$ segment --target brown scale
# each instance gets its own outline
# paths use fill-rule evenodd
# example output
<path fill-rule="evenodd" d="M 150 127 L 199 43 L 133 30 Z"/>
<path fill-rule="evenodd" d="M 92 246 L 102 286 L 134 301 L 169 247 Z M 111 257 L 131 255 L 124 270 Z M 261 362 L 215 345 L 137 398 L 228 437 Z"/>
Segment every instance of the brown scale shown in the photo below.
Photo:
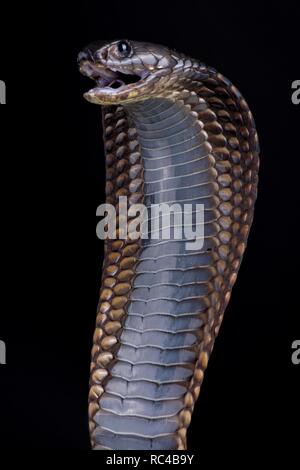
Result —
<path fill-rule="evenodd" d="M 116 355 L 120 345 L 119 339 L 125 317 L 126 306 L 133 283 L 140 242 L 127 238 L 123 240 L 105 240 L 105 254 L 103 268 L 102 282 L 91 356 L 91 370 L 89 400 L 89 426 L 91 435 L 96 426 L 93 418 L 99 409 L 99 401 L 104 391 L 106 383 L 109 379 L 110 369 L 116 361 Z M 128 127 L 128 121 L 122 107 L 115 108 L 105 107 L 103 111 L 103 125 L 105 142 L 106 164 L 106 202 L 115 206 L 117 214 L 117 235 L 119 231 L 119 223 L 118 198 L 126 195 L 129 199 L 126 209 L 137 200 L 142 203 L 143 197 L 143 172 L 140 162 L 140 153 L 139 145 L 136 139 L 136 132 L 134 127 Z M 92 447 L 94 445 L 93 438 L 91 438 Z"/>
<path fill-rule="evenodd" d="M 198 96 L 204 99 L 206 103 L 198 113 L 198 117 L 208 135 L 208 141 L 212 146 L 212 154 L 215 160 L 215 167 L 217 174 L 218 192 L 217 196 L 219 200 L 218 209 L 220 216 L 218 220 L 219 232 L 215 238 L 216 248 L 214 253 L 215 257 L 216 274 L 213 280 L 214 286 L 214 292 L 208 296 L 210 306 L 201 316 L 204 322 L 202 340 L 198 347 L 199 358 L 195 366 L 194 375 L 189 384 L 187 393 L 184 398 L 184 408 L 179 415 L 181 425 L 177 432 L 179 440 L 178 449 L 186 449 L 186 437 L 195 403 L 199 395 L 201 386 L 211 353 L 222 322 L 225 309 L 228 304 L 246 246 L 248 236 L 253 217 L 254 206 L 256 198 L 259 162 L 258 151 L 258 140 L 252 115 L 246 103 L 235 87 L 228 82 L 223 76 L 212 71 L 208 79 L 201 83 L 192 83 L 193 95 L 197 89 Z M 197 109 L 197 102 L 190 110 Z M 187 97 L 186 103 L 191 102 Z"/>

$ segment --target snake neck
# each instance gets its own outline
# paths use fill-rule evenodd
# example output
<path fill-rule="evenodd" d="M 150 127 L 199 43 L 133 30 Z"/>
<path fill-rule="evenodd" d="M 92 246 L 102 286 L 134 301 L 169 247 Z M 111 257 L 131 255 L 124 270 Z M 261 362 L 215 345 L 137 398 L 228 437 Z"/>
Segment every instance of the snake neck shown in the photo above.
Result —
<path fill-rule="evenodd" d="M 207 135 L 191 112 L 190 106 L 180 101 L 171 101 L 164 99 L 153 99 L 141 104 L 128 106 L 126 110 L 131 126 L 136 129 L 143 170 L 143 203 L 148 209 L 154 204 L 166 203 L 170 205 L 203 204 L 206 209 L 207 235 L 204 248 L 197 251 L 186 250 L 186 239 L 162 240 L 162 231 L 167 225 L 160 225 L 155 237 L 140 241 L 139 253 L 126 310 L 126 315 L 119 340 L 120 345 L 100 402 L 101 411 L 93 418 L 99 426 L 95 441 L 103 447 L 146 449 L 176 449 L 185 447 L 185 434 L 180 438 L 189 423 L 190 412 L 185 410 L 187 400 L 191 401 L 191 382 L 199 355 L 203 327 L 205 322 L 205 315 L 209 302 L 208 296 L 212 288 L 210 281 L 213 275 L 213 265 L 212 242 L 210 237 L 214 230 L 215 211 L 213 199 L 215 175 L 209 155 L 211 148 L 207 141 Z M 167 224 L 172 228 L 175 222 L 170 218 Z"/>

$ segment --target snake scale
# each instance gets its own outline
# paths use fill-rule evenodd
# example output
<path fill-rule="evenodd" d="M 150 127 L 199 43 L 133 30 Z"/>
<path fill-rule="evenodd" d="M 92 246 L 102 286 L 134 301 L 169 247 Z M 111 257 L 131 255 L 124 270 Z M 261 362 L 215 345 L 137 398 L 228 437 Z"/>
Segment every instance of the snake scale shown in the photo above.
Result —
<path fill-rule="evenodd" d="M 187 431 L 208 363 L 238 272 L 245 249 L 252 220 L 257 192 L 259 160 L 259 146 L 254 120 L 247 104 L 235 86 L 215 69 L 164 46 L 125 40 L 93 43 L 80 52 L 78 60 L 81 73 L 95 80 L 97 86 L 83 95 L 90 102 L 102 105 L 103 126 L 106 162 L 106 202 L 118 208 L 119 196 L 127 196 L 127 209 L 142 202 L 146 207 L 161 203 L 200 203 L 204 205 L 204 245 L 199 251 L 187 251 L 182 240 L 116 238 L 106 240 L 102 281 L 92 351 L 89 403 L 89 427 L 93 449 L 183 450 L 187 448 Z M 117 234 L 120 221 L 117 216 Z"/>

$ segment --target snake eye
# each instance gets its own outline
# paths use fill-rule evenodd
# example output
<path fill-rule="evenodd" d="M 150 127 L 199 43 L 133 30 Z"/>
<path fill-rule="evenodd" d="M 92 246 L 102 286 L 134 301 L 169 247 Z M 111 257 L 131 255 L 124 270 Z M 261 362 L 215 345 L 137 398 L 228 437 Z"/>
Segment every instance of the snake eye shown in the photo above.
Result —
<path fill-rule="evenodd" d="M 132 50 L 131 46 L 128 41 L 124 40 L 122 40 L 117 43 L 117 47 L 119 54 L 123 57 L 128 57 L 130 54 Z"/>

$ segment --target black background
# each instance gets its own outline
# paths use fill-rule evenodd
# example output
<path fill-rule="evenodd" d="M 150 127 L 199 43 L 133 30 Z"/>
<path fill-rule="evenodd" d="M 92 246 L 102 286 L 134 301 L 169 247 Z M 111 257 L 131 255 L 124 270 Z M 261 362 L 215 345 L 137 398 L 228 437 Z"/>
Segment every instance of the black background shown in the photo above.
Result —
<path fill-rule="evenodd" d="M 101 275 L 102 243 L 95 238 L 95 209 L 104 199 L 104 165 L 100 108 L 84 101 L 82 95 L 92 84 L 77 72 L 76 58 L 78 51 L 92 40 L 126 38 L 165 44 L 214 66 L 238 87 L 248 102 L 256 120 L 261 146 L 261 165 L 258 201 L 249 244 L 232 298 L 206 374 L 205 380 L 189 432 L 189 449 L 203 451 L 224 442 L 230 452 L 245 444 L 250 455 L 265 447 L 267 440 L 280 449 L 284 436 L 291 442 L 299 404 L 299 394 L 296 381 L 300 368 L 291 363 L 291 343 L 300 336 L 296 324 L 299 307 L 299 290 L 296 275 L 299 240 L 297 195 L 299 190 L 299 108 L 291 103 L 291 82 L 299 78 L 299 47 L 296 40 L 300 9 L 296 3 L 242 2 L 118 2 L 112 2 L 49 3 L 47 8 L 38 4 L 24 12 L 17 6 L 8 15 L 10 27 L 1 29 L 1 57 L 0 78 L 7 83 L 7 106 L 1 106 L 1 155 L 3 262 L 0 337 L 7 344 L 7 366 L 0 365 L 0 448 L 38 449 L 89 449 L 87 421 L 87 402 L 90 351 Z"/>

